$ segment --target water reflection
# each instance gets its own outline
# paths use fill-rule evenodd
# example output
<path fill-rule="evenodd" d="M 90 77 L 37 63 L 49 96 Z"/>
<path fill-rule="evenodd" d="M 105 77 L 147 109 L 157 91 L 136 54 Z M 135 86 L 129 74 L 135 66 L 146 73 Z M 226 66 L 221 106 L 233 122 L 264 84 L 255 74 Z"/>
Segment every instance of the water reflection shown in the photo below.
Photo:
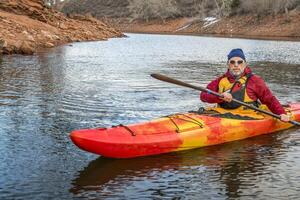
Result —
<path fill-rule="evenodd" d="M 299 190 L 300 168 L 299 149 L 295 141 L 299 141 L 299 130 L 291 130 L 285 134 L 265 136 L 258 139 L 199 150 L 147 158 L 114 161 L 101 158 L 94 161 L 84 170 L 80 172 L 96 156 L 82 151 L 72 144 L 68 136 L 73 129 L 88 128 L 140 122 L 174 113 L 197 109 L 204 104 L 199 101 L 199 92 L 152 79 L 148 74 L 155 73 L 162 73 L 194 84 L 205 85 L 211 80 L 224 73 L 226 66 L 226 55 L 231 48 L 240 47 L 244 49 L 255 73 L 263 77 L 282 103 L 300 101 L 299 86 L 300 42 L 289 42 L 184 36 L 152 35 L 142 35 L 130 34 L 128 38 L 114 39 L 104 42 L 75 43 L 71 46 L 63 46 L 31 56 L 3 56 L 0 65 L 0 156 L 0 199 L 70 199 L 83 196 L 93 198 L 140 198 L 145 199 L 177 197 L 188 198 L 198 197 L 205 198 L 243 197 L 264 195 L 283 199 L 294 196 Z"/>
<path fill-rule="evenodd" d="M 263 175 L 265 169 L 277 163 L 279 158 L 284 157 L 286 153 L 278 150 L 282 148 L 281 136 L 271 135 L 273 136 L 262 136 L 238 142 L 195 150 L 150 157 L 121 160 L 108 159 L 101 157 L 91 162 L 79 175 L 72 183 L 73 185 L 70 190 L 76 197 L 93 198 L 103 198 L 112 196 L 118 198 L 129 196 L 134 199 L 139 199 L 145 196 L 150 196 L 158 199 L 167 197 L 172 198 L 183 198 L 187 196 L 197 198 L 237 198 L 242 196 L 249 195 L 244 193 L 246 189 L 251 190 L 250 197 L 255 197 L 257 193 L 263 193 L 264 182 L 258 181 Z M 200 192 L 205 189 L 205 194 Z"/>

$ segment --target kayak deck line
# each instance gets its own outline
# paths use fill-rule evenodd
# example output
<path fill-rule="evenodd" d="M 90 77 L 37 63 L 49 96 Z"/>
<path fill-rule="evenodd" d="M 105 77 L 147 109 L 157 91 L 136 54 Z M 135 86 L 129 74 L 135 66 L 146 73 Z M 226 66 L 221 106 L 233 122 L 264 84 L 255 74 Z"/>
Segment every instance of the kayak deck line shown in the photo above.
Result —
<path fill-rule="evenodd" d="M 177 115 L 173 115 L 165 116 L 167 118 L 173 123 L 176 129 L 176 132 L 179 133 L 187 131 L 192 129 L 196 129 L 195 128 L 191 128 L 185 129 L 184 130 L 180 129 L 178 123 L 177 125 L 175 121 L 174 120 L 174 119 L 178 119 L 184 121 L 189 122 L 193 124 L 195 124 L 201 128 L 203 128 L 204 124 L 199 121 L 191 117 L 186 115 L 187 114 L 178 114 L 181 115 L 187 118 L 192 119 L 190 120 L 182 118 L 179 117 L 177 113 Z"/>
<path fill-rule="evenodd" d="M 171 116 L 166 116 L 166 118 L 168 118 L 174 125 L 176 129 L 175 131 L 178 133 L 180 133 L 180 130 L 178 126 L 174 121 Z"/>
<path fill-rule="evenodd" d="M 200 126 L 200 128 L 203 128 L 204 124 L 194 118 L 193 118 L 185 114 L 182 114 L 184 116 L 192 120 L 192 121 L 189 122 L 195 123 Z M 193 121 L 193 122 L 192 122 Z"/>
<path fill-rule="evenodd" d="M 132 136 L 136 136 L 136 132 L 135 134 L 134 131 L 131 130 L 128 126 L 121 124 L 120 124 L 116 126 L 112 126 L 113 128 L 118 127 L 122 127 L 127 130 L 127 131 L 131 133 Z"/>

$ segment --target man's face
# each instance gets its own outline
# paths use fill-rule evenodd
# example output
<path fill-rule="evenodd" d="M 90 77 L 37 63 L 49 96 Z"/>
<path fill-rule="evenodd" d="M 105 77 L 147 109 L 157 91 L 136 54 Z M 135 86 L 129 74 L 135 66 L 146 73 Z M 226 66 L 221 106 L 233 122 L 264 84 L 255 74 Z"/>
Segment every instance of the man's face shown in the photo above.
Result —
<path fill-rule="evenodd" d="M 232 75 L 236 76 L 240 76 L 243 73 L 246 66 L 246 63 L 242 58 L 238 57 L 235 57 L 231 58 L 228 62 L 228 68 Z"/>

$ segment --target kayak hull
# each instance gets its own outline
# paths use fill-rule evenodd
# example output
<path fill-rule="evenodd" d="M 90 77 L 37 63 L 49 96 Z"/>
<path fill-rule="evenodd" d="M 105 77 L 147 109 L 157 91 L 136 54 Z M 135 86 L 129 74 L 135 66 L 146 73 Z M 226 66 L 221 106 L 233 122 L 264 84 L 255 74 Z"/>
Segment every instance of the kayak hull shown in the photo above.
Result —
<path fill-rule="evenodd" d="M 244 115 L 240 113 L 235 113 L 231 114 L 234 118 L 223 117 L 226 115 L 211 115 L 195 113 L 176 114 L 147 122 L 125 126 L 121 125 L 109 128 L 102 128 L 75 130 L 69 135 L 75 145 L 84 150 L 93 153 L 107 157 L 116 158 L 128 158 L 153 155 L 197 148 L 225 143 L 274 132 L 290 128 L 294 125 L 289 123 L 285 123 L 271 117 L 251 111 L 247 111 Z M 285 109 L 292 114 L 294 120 L 300 121 L 300 104 L 291 104 Z M 237 118 L 234 116 L 240 116 Z"/>

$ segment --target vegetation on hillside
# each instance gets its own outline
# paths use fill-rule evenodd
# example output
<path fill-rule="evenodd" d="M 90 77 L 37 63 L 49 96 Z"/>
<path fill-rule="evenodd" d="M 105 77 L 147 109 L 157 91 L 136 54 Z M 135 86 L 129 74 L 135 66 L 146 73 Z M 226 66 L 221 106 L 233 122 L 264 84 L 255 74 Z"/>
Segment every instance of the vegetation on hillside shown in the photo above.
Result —
<path fill-rule="evenodd" d="M 129 4 L 128 0 L 68 0 L 63 7 L 62 10 L 65 14 L 78 14 L 87 15 L 85 14 L 92 15 L 93 17 L 102 18 L 106 17 L 111 18 L 126 18 L 130 16 L 129 9 Z"/>
<path fill-rule="evenodd" d="M 180 14 L 179 8 L 177 7 L 176 2 L 175 0 L 150 0 L 146 1 L 136 0 L 127 0 L 129 1 L 129 5 L 128 7 L 130 12 L 133 19 L 140 19 L 148 21 L 150 19 L 161 19 L 163 20 L 169 18 L 173 18 L 179 16 Z"/>
<path fill-rule="evenodd" d="M 288 14 L 290 10 L 296 9 L 300 10 L 300 0 L 246 0 L 248 1 L 240 0 L 149 0 L 145 1 L 137 0 L 68 0 L 64 2 L 63 12 L 68 14 L 72 13 L 89 14 L 96 17 L 126 17 L 133 20 L 138 19 L 144 20 L 155 19 L 164 19 L 180 17 L 199 17 L 214 16 L 219 18 L 226 16 L 249 14 L 256 16 L 275 15 L 280 13 L 284 13 Z M 59 2 L 61 0 L 44 0 L 54 2 L 55 1 Z"/>
<path fill-rule="evenodd" d="M 274 15 L 281 13 L 288 13 L 290 10 L 295 9 L 300 9 L 300 0 L 261 0 L 243 1 L 239 0 L 237 4 L 236 5 L 236 10 L 238 14 L 248 13 L 258 15 Z"/>

